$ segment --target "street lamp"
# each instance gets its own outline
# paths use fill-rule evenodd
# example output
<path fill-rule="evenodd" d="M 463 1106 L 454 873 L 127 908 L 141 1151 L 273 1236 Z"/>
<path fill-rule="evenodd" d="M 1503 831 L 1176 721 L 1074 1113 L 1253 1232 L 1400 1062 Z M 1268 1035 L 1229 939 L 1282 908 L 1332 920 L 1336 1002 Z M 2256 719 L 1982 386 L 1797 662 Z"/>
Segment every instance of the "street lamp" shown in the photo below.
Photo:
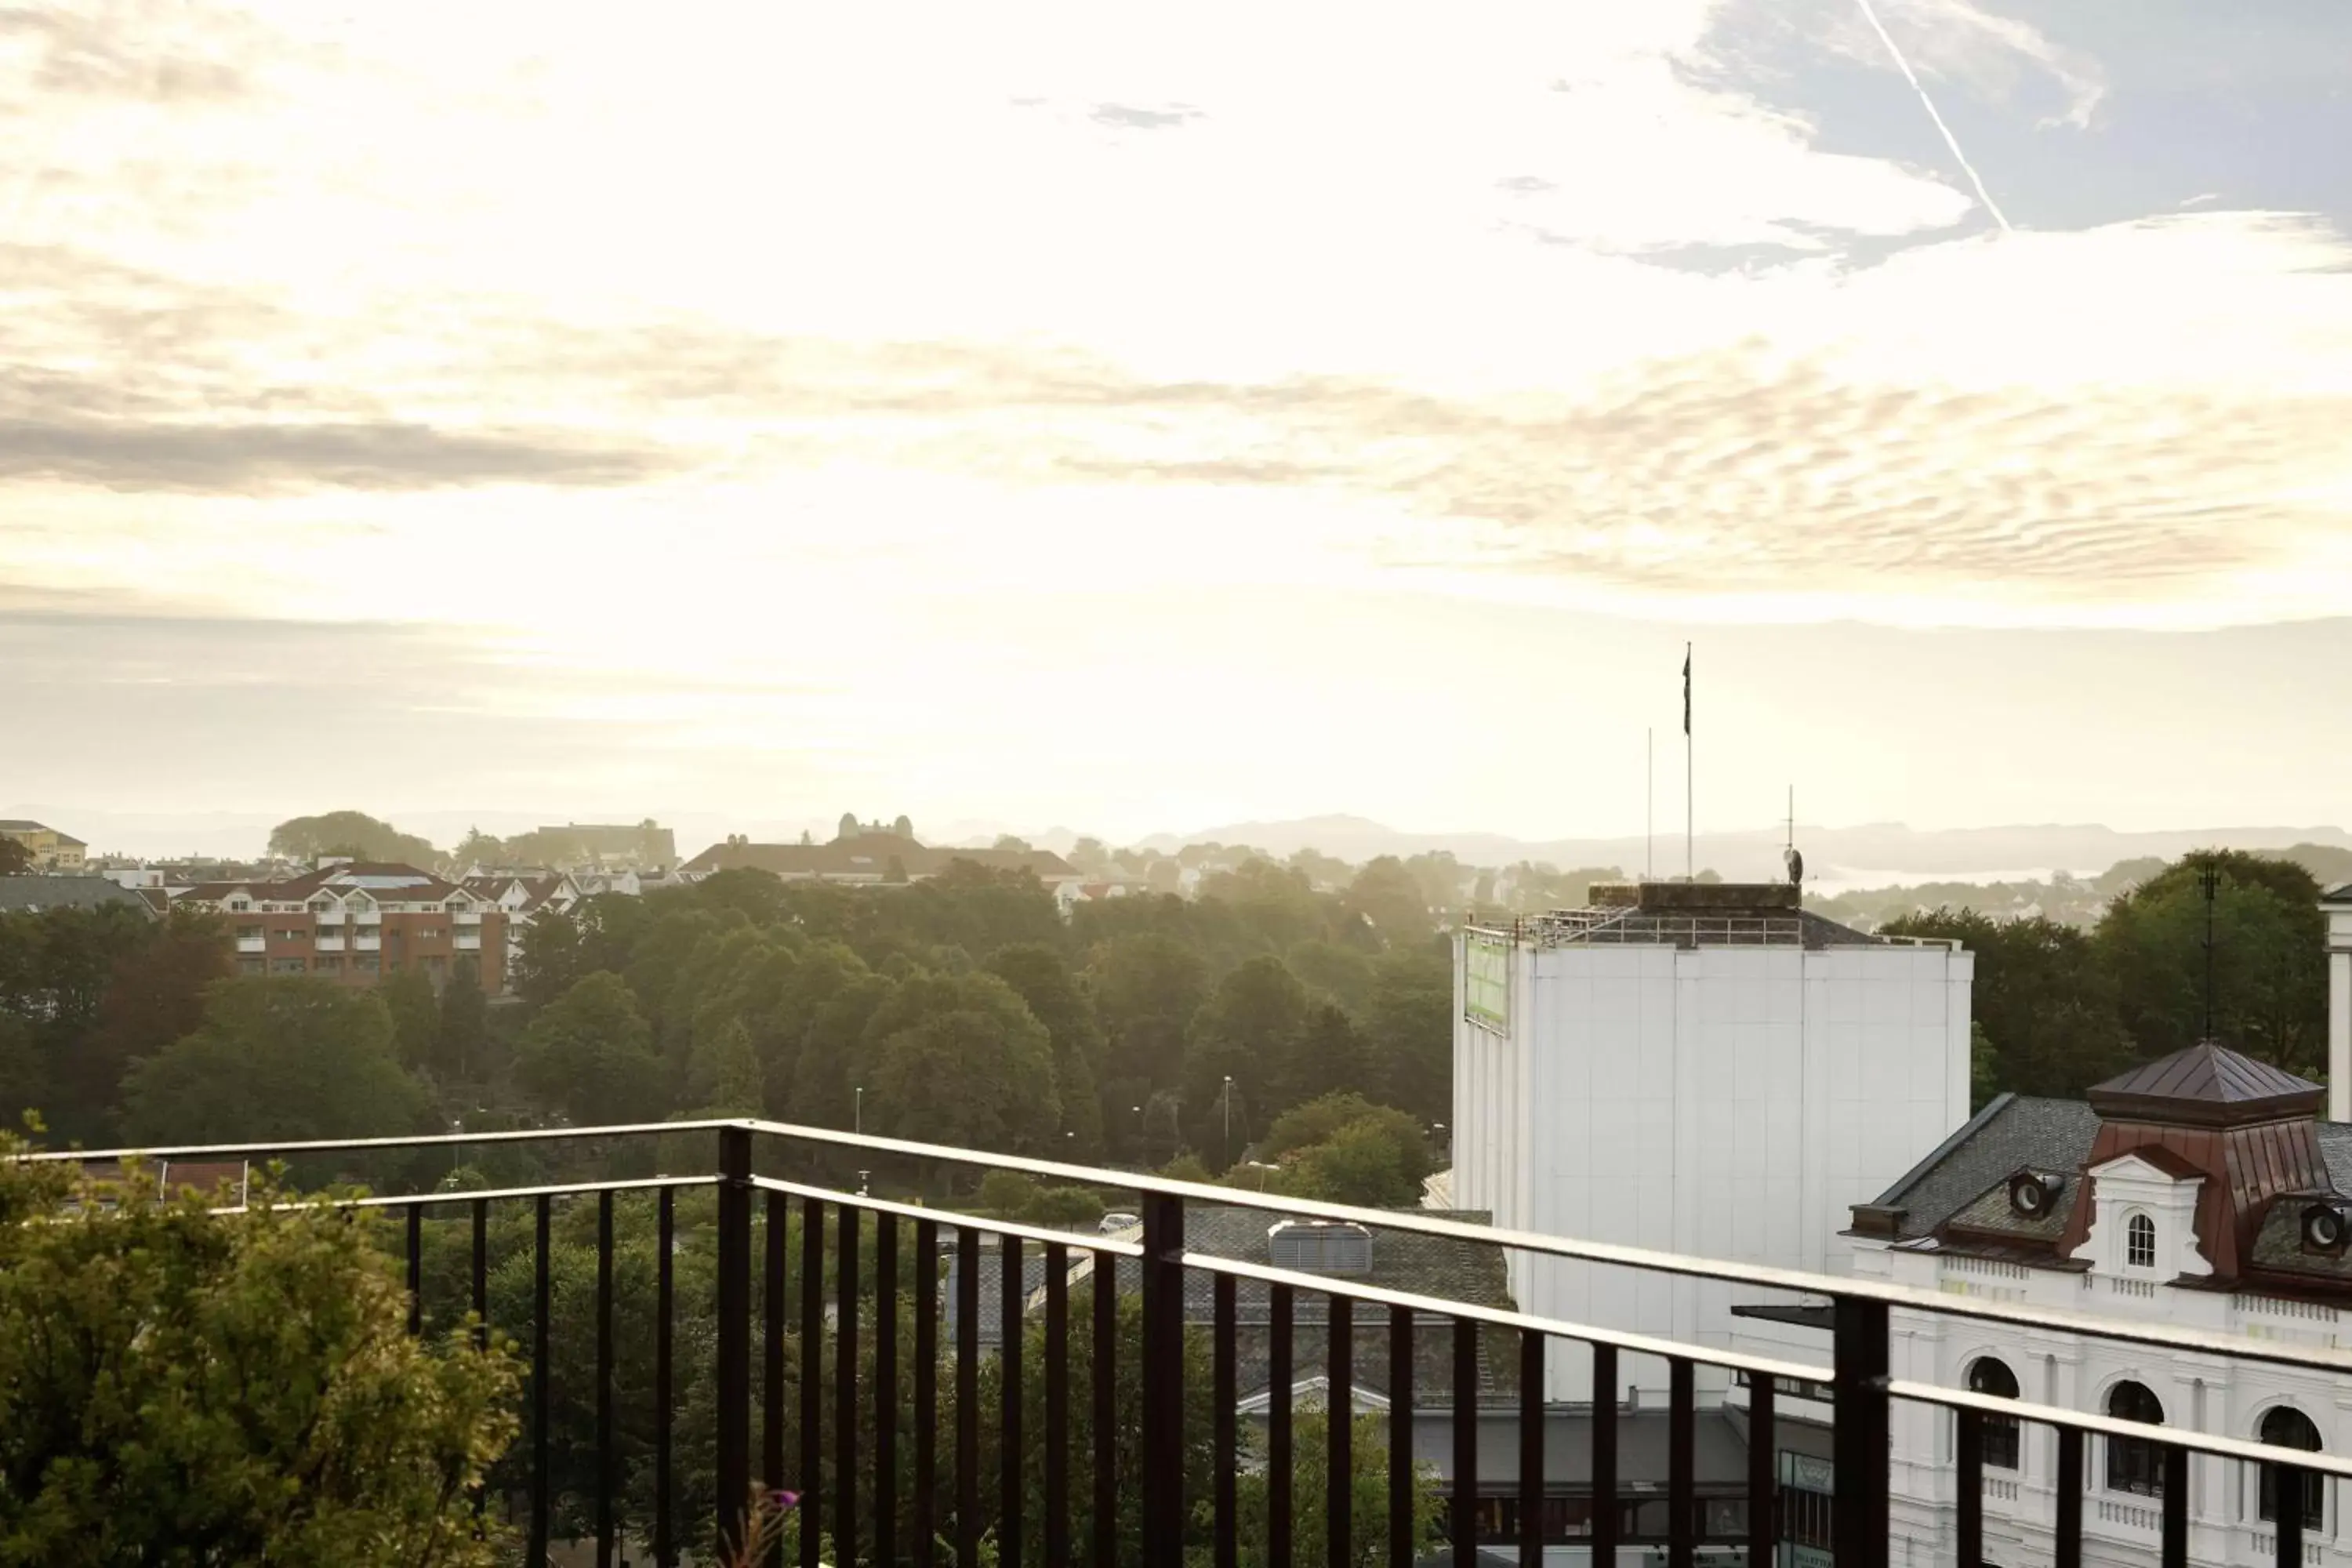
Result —
<path fill-rule="evenodd" d="M 1230 1139 L 1231 1135 L 1231 1097 L 1234 1081 L 1232 1075 L 1223 1075 L 1222 1097 L 1223 1104 L 1223 1156 L 1225 1164 L 1229 1166 L 1231 1163 Z"/>

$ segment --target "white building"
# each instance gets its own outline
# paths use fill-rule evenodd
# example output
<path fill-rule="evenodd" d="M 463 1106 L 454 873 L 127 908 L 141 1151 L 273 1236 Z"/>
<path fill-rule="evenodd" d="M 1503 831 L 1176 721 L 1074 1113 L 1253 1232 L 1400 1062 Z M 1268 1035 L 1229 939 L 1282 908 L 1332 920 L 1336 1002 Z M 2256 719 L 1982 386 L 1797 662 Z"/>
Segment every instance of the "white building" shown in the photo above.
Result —
<path fill-rule="evenodd" d="M 2352 884 L 2347 884 L 2323 895 L 2321 906 L 2326 923 L 2329 997 L 2328 1071 L 2328 1118 L 2335 1122 L 2352 1122 Z"/>
<path fill-rule="evenodd" d="M 2352 1125 L 2317 1120 L 2325 1092 L 2313 1084 L 2209 1042 L 2114 1079 L 2080 1101 L 1999 1097 L 1913 1172 L 1852 1215 L 1856 1271 L 1919 1288 L 2269 1340 L 2338 1347 L 2352 1323 Z M 2352 1445 L 2352 1389 L 2328 1374 L 2121 1345 L 2065 1332 L 1898 1311 L 1893 1317 L 1892 1375 L 2216 1434 L 2340 1454 Z M 1897 1403 L 1892 1415 L 1894 1563 L 1949 1563 L 1955 1551 L 1957 1462 L 1953 1422 L 1945 1412 Z M 1988 1430 L 1984 1489 L 1984 1560 L 2014 1568 L 2053 1561 L 2057 1458 L 2054 1434 L 2032 1426 Z M 2084 1563 L 2119 1567 L 2157 1561 L 2164 1477 L 2153 1452 L 2141 1445 L 2094 1437 L 2085 1451 Z M 2274 1563 L 2273 1500 L 2258 1475 L 2237 1464 L 2199 1458 L 2190 1469 L 2190 1562 L 2216 1565 Z M 2352 1564 L 2352 1533 L 2338 1487 L 2305 1504 L 2305 1562 Z"/>
<path fill-rule="evenodd" d="M 1973 956 L 1947 944 L 1901 943 L 1866 936 L 1803 911 L 1792 886 L 1652 884 L 1593 889 L 1596 906 L 1457 936 L 1452 1201 L 1510 1228 L 1758 1264 L 1841 1274 L 1848 1268 L 1847 1211 L 1883 1192 L 1968 1118 Z M 1817 1358 L 1825 1340 L 1814 1330 L 1733 1313 L 1759 1294 L 1720 1283 L 1614 1270 L 1553 1258 L 1513 1257 L 1512 1294 L 1528 1312 L 1696 1342 Z M 1549 1398 L 1580 1402 L 1592 1396 L 1585 1359 L 1561 1356 L 1548 1371 Z M 1663 1369 L 1622 1362 L 1624 1384 L 1661 1387 Z M 1699 1369 L 1701 1400 L 1724 1392 L 1719 1374 Z"/>

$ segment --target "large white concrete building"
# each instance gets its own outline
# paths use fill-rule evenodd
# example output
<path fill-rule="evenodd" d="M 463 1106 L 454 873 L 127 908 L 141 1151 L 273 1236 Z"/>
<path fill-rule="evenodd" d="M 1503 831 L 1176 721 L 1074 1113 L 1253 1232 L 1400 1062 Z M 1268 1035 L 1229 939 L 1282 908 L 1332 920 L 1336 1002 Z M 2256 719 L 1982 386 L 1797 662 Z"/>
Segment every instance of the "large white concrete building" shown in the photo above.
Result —
<path fill-rule="evenodd" d="M 1917 1288 L 2324 1348 L 2340 1348 L 2352 1325 L 2352 1125 L 2319 1120 L 2321 1088 L 2208 1042 L 2099 1085 L 2084 1101 L 1999 1097 L 1904 1180 L 1853 1214 L 1855 1271 Z M 2352 1389 L 2326 1373 L 2128 1346 L 2063 1331 L 1896 1310 L 1892 1321 L 1892 1375 L 2250 1440 L 2341 1454 L 2352 1446 Z M 2055 1435 L 2031 1426 L 1988 1430 L 1983 1492 L 1984 1561 L 2021 1568 L 2053 1561 L 2057 1470 Z M 1951 1563 L 1957 1525 L 1955 1427 L 1946 1412 L 1897 1403 L 1892 1415 L 1895 1563 Z M 2084 1457 L 2084 1562 L 2116 1568 L 2157 1561 L 2165 1474 L 2147 1445 L 2094 1437 Z M 2258 1474 L 2241 1465 L 2200 1458 L 2190 1469 L 2189 1561 L 2231 1567 L 2276 1562 L 2275 1498 Z M 2339 1485 L 2305 1501 L 2304 1563 L 2352 1564 L 2352 1529 Z"/>
<path fill-rule="evenodd" d="M 1457 938 L 1453 1202 L 1517 1229 L 1832 1274 L 1849 1268 L 1848 1210 L 1881 1194 L 1969 1118 L 1972 955 L 1949 945 L 1876 940 L 1803 911 L 1793 887 L 1655 883 L 1594 889 L 1595 908 L 1464 931 Z M 1513 1296 L 1529 1312 L 1696 1342 L 1818 1357 L 1825 1338 L 1813 1330 L 1734 1313 L 1755 1291 L 1517 1254 L 1510 1264 Z M 1580 1403 L 1592 1397 L 1585 1359 L 1561 1356 L 1548 1370 L 1549 1397 Z M 1662 1388 L 1663 1370 L 1629 1358 L 1622 1363 L 1624 1384 Z M 1724 1391 L 1701 1369 L 1701 1398 Z"/>

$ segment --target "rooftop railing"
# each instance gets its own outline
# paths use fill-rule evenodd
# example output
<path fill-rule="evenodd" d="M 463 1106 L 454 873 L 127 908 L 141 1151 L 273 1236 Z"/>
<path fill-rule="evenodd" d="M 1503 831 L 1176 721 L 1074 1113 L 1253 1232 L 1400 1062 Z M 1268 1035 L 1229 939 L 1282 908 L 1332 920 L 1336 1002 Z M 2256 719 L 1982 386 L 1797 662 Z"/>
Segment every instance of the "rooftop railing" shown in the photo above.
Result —
<path fill-rule="evenodd" d="M 1261 1464 L 1267 1503 L 1246 1560 L 1286 1564 L 1311 1519 L 1320 1562 L 1411 1564 L 1428 1556 L 1414 1468 L 1415 1341 L 1434 1331 L 1451 1360 L 1451 1468 L 1439 1549 L 1467 1568 L 1479 1548 L 1478 1423 L 1497 1411 L 1475 1398 L 1482 1346 L 1501 1335 L 1517 1352 L 1516 1548 L 1532 1563 L 1547 1545 L 1545 1368 L 1564 1342 L 1587 1359 L 1595 1389 L 1615 1389 L 1622 1357 L 1657 1357 L 1670 1370 L 1664 1558 L 1681 1568 L 1698 1561 L 1696 1370 L 1719 1368 L 1745 1388 L 1748 1426 L 1745 1562 L 1777 1562 L 1776 1389 L 1824 1388 L 1832 1405 L 1829 1545 L 1836 1563 L 1875 1565 L 1890 1558 L 1890 1405 L 1902 1400 L 1948 1411 L 1956 1426 L 1956 1561 L 1981 1562 L 1987 1435 L 2036 1423 L 2056 1433 L 2055 1563 L 2083 1562 L 2087 1442 L 2128 1441 L 2157 1456 L 2162 1483 L 2137 1506 L 2153 1516 L 2163 1564 L 2188 1563 L 2193 1462 L 2255 1466 L 2274 1505 L 2258 1537 L 2280 1565 L 2305 1562 L 2306 1488 L 2352 1475 L 2352 1459 L 1890 1377 L 1890 1314 L 1902 1310 L 2210 1359 L 2352 1375 L 2352 1352 L 1522 1232 L 1416 1211 L 1370 1210 L 1146 1175 L 761 1121 L 705 1121 L 583 1129 L 42 1153 L 39 1160 L 304 1161 L 537 1143 L 707 1141 L 708 1171 L 338 1200 L 402 1213 L 413 1332 L 425 1327 L 426 1221 L 450 1212 L 470 1217 L 469 1306 L 478 1322 L 490 1320 L 488 1222 L 494 1209 L 527 1205 L 532 1220 L 530 1321 L 495 1325 L 530 1344 L 517 1525 L 536 1564 L 553 1543 L 551 1225 L 559 1205 L 596 1204 L 593 1452 L 585 1531 L 605 1568 L 636 1529 L 660 1564 L 740 1536 L 753 1486 L 799 1492 L 799 1562 L 852 1563 L 1021 1566 L 1027 1541 L 1046 1568 L 1079 1562 L 1176 1568 L 1195 1554 L 1223 1568 L 1245 1561 L 1238 1478 Z M 1550 1318 L 1187 1249 L 1186 1210 L 1198 1204 L 1256 1209 L 1276 1219 L 1320 1219 L 1828 1301 L 1832 1364 L 1825 1366 Z M 945 1171 L 997 1171 L 1137 1194 L 1141 1237 L 1076 1233 L 874 1195 L 831 1180 L 763 1173 L 812 1156 Z M 1328 1422 L 1322 1497 L 1297 1496 L 1295 1305 L 1302 1292 L 1328 1299 L 1327 1410 L 1353 1408 L 1357 1329 L 1386 1329 L 1386 1517 L 1369 1531 L 1355 1492 L 1355 1421 Z M 615 1207 L 650 1197 L 657 1231 L 650 1519 L 622 1517 L 614 1310 Z M 680 1509 L 678 1195 L 714 1193 L 710 1392 L 710 1511 L 692 1529 Z M 1592 1403 L 1587 1560 L 1610 1563 L 1628 1535 L 1615 1400 Z M 1237 1286 L 1265 1286 L 1270 1310 L 1263 1449 L 1247 1451 L 1237 1410 Z M 1187 1451 L 1186 1384 L 1206 1371 L 1212 1419 L 1205 1457 Z M 1186 1275 L 1211 1278 L 1211 1321 L 1187 1325 Z M 1139 1293 L 1139 1338 L 1130 1352 L 1121 1340 L 1124 1279 Z M 1086 1440 L 1076 1435 L 1073 1345 L 1085 1350 Z M 1041 1338 L 1023 1258 L 1032 1247 L 1044 1256 Z M 982 1302 L 983 1237 L 994 1239 L 998 1300 Z M 1139 1397 L 1128 1402 L 1114 1372 L 1133 1352 Z M 992 1306 L 1003 1331 L 984 1354 L 980 1325 Z M 1043 1379 L 1036 1426 L 1024 1390 Z"/>

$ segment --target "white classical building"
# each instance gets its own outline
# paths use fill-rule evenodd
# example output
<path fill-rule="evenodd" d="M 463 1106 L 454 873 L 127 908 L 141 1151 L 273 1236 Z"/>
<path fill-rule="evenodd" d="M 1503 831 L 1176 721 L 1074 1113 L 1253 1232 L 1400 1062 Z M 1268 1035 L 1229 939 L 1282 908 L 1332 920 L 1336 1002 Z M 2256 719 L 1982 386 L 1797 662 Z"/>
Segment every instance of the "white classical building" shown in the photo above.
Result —
<path fill-rule="evenodd" d="M 2328 1068 L 2328 1116 L 2332 1121 L 2352 1122 L 2352 882 L 2323 895 L 2321 906 L 2326 928 L 2329 998 Z"/>
<path fill-rule="evenodd" d="M 1452 1202 L 1511 1228 L 1765 1265 L 1841 1274 L 1849 1267 L 1848 1210 L 1883 1192 L 1968 1118 L 1973 956 L 1950 945 L 1877 940 L 1803 911 L 1793 886 L 1654 884 L 1594 889 L 1595 907 L 1462 932 L 1457 939 Z M 1753 1289 L 1514 1254 L 1511 1289 L 1523 1310 L 1569 1321 L 1816 1360 L 1827 1340 L 1816 1330 L 1732 1311 L 1756 1305 Z M 1585 1358 L 1560 1356 L 1547 1369 L 1549 1397 L 1580 1403 L 1592 1397 Z M 1663 1388 L 1663 1369 L 1626 1359 L 1621 1386 Z M 1700 1369 L 1702 1403 L 1725 1393 L 1719 1374 Z"/>
<path fill-rule="evenodd" d="M 1852 1215 L 1855 1270 L 1912 1287 L 2335 1349 L 2352 1334 L 2352 1125 L 2317 1120 L 2325 1094 L 2319 1087 L 2208 1041 L 2099 1086 L 2083 1101 L 1998 1097 L 1910 1173 Z M 1893 1320 L 1892 1375 L 2273 1444 L 2340 1453 L 2352 1445 L 2352 1387 L 2325 1373 L 2151 1350 L 2059 1332 L 1897 1310 Z M 1994 1426 L 1987 1433 L 1983 1560 L 2011 1568 L 2053 1562 L 2057 1441 L 2046 1428 Z M 1951 1563 L 1957 1521 L 1955 1428 L 1947 1412 L 1898 1403 L 1893 1412 L 1895 1563 Z M 2119 1567 L 2157 1561 L 2165 1476 L 2156 1453 L 2143 1444 L 2094 1437 L 2085 1452 L 2084 1563 Z M 2199 1458 L 2191 1468 L 2189 1561 L 2208 1565 L 2274 1563 L 2274 1500 L 2260 1475 L 2234 1463 Z M 2352 1531 L 2333 1482 L 2305 1504 L 2305 1562 L 2352 1564 Z"/>

